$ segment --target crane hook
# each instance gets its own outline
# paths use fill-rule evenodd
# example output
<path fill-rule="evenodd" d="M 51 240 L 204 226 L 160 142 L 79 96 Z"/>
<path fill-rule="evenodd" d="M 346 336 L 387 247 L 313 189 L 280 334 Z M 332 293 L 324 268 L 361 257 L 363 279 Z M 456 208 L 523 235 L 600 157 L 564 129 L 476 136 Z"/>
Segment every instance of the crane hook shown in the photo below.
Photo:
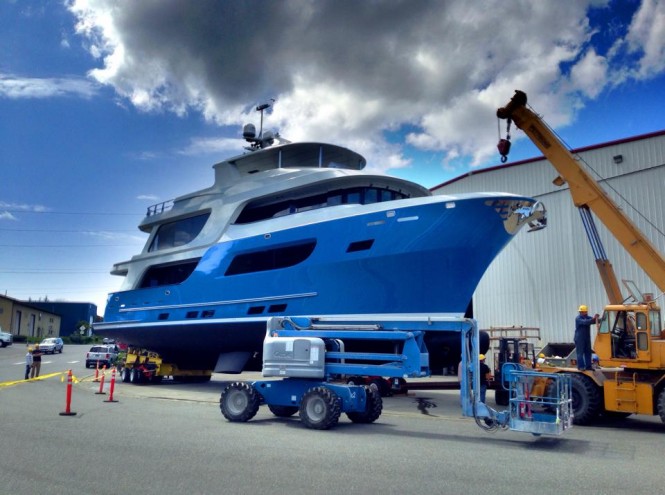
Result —
<path fill-rule="evenodd" d="M 500 138 L 497 147 L 499 152 L 501 156 L 501 163 L 505 163 L 507 160 L 511 145 L 510 138 L 510 130 L 511 120 L 510 117 L 507 121 L 507 125 L 506 138 Z"/>

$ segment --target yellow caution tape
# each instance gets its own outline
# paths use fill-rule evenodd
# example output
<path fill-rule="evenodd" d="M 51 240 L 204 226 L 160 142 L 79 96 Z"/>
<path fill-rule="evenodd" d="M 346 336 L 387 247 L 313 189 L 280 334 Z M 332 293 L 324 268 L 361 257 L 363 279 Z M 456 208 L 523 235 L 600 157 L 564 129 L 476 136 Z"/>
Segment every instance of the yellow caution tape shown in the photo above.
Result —
<path fill-rule="evenodd" d="M 64 383 L 65 378 L 68 373 L 68 369 L 67 371 L 57 372 L 39 376 L 34 378 L 3 382 L 0 382 L 0 387 L 7 387 L 29 382 L 31 382 L 48 379 L 53 377 L 60 376 L 60 381 Z M 77 383 L 80 381 L 72 374 L 72 383 Z"/>

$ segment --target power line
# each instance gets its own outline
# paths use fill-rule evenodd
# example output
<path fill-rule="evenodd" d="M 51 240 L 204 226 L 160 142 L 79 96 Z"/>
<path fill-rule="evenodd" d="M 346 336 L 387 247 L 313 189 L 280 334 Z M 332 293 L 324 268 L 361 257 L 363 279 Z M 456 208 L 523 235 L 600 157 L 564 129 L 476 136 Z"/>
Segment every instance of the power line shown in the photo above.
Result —
<path fill-rule="evenodd" d="M 140 245 L 128 244 L 122 244 L 118 245 L 108 244 L 78 244 L 58 245 L 36 244 L 18 244 L 14 245 L 6 244 L 0 244 L 0 247 L 15 248 L 72 248 L 76 247 L 80 248 L 97 247 L 132 247 Z"/>
<path fill-rule="evenodd" d="M 72 230 L 50 229 L 20 229 L 0 228 L 0 231 L 17 232 L 28 232 L 51 233 L 96 233 L 101 231 L 98 230 Z M 137 232 L 137 229 L 121 229 L 117 230 L 113 229 L 104 229 L 100 232 Z"/>
<path fill-rule="evenodd" d="M 18 209 L 4 208 L 0 204 L 0 208 L 3 211 L 13 213 L 21 213 L 44 214 L 49 214 L 72 215 L 88 215 L 111 216 L 140 216 L 136 213 L 122 213 L 114 212 L 116 213 L 102 212 L 77 212 L 55 211 L 36 210 Z"/>

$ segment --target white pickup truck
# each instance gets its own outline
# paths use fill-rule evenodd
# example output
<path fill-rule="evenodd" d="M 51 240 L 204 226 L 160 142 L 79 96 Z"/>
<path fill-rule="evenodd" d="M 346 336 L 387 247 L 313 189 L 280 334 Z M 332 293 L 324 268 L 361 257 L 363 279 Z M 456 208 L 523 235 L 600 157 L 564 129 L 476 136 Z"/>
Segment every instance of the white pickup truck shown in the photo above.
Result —
<path fill-rule="evenodd" d="M 86 368 L 98 366 L 99 367 L 106 366 L 106 368 L 110 368 L 112 364 L 116 361 L 118 354 L 118 347 L 113 344 L 106 344 L 102 345 L 94 345 L 86 355 L 86 359 L 85 364 Z"/>
<path fill-rule="evenodd" d="M 12 345 L 13 341 L 13 337 L 11 333 L 4 332 L 0 326 L 0 347 L 4 347 Z"/>

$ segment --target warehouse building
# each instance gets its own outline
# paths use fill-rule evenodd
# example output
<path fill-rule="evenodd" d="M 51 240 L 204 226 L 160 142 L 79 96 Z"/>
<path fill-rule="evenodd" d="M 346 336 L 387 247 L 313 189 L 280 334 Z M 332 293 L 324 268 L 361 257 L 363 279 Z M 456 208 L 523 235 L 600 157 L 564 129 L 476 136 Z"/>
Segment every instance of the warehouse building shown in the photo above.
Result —
<path fill-rule="evenodd" d="M 0 295 L 0 328 L 16 336 L 21 336 L 41 339 L 47 337 L 60 337 L 61 319 L 60 315 L 38 307 L 30 302 L 20 301 L 4 295 Z"/>
<path fill-rule="evenodd" d="M 591 313 L 601 313 L 607 299 L 578 210 L 573 204 L 567 185 L 559 187 L 552 182 L 558 175 L 555 169 L 543 156 L 471 172 L 433 188 L 434 194 L 452 194 L 485 191 L 501 191 L 531 196 L 542 202 L 547 210 L 548 224 L 546 229 L 528 233 L 524 228 L 490 266 L 475 292 L 472 305 L 473 313 L 481 328 L 521 326 L 541 329 L 539 346 L 551 342 L 573 342 L 574 320 L 579 304 L 587 304 Z M 581 163 L 662 254 L 665 250 L 665 131 L 648 134 L 574 150 Z M 642 293 L 653 293 L 663 307 L 663 295 L 597 218 L 596 223 L 609 260 L 613 265 L 618 279 L 633 280 Z M 624 296 L 630 295 L 623 285 Z"/>

